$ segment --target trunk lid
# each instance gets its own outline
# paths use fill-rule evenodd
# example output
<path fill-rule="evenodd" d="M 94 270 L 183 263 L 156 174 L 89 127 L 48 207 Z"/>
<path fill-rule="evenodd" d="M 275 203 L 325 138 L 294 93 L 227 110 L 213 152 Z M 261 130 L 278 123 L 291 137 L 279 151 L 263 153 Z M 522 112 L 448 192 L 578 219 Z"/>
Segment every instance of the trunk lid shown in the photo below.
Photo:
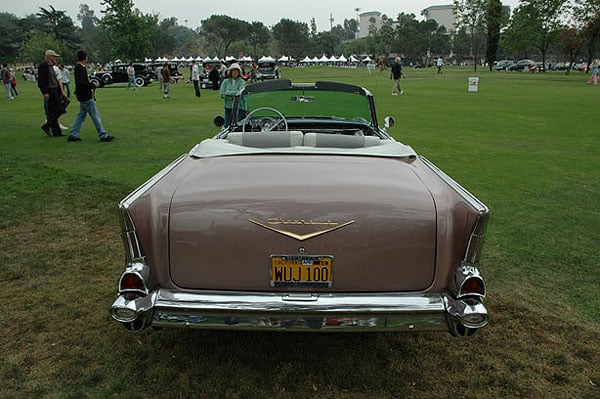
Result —
<path fill-rule="evenodd" d="M 435 270 L 436 234 L 436 209 L 430 193 L 413 171 L 410 161 L 386 158 L 343 156 L 252 155 L 197 159 L 187 175 L 174 194 L 170 208 L 169 231 L 170 273 L 174 283 L 182 288 L 219 290 L 343 292 L 423 291 L 433 282 Z M 272 260 L 273 255 L 294 256 L 320 255 L 332 257 L 331 286 L 271 286 Z"/>

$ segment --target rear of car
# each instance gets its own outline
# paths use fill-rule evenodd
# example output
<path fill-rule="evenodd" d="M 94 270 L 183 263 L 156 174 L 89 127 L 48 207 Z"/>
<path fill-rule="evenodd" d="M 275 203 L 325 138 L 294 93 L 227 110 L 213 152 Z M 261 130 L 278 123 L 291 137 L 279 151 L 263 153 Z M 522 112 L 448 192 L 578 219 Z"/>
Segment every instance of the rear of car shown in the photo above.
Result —
<path fill-rule="evenodd" d="M 119 293 L 111 308 L 112 316 L 130 331 L 140 331 L 149 326 L 282 331 L 401 331 L 444 330 L 460 336 L 470 335 L 489 322 L 483 300 L 487 291 L 478 267 L 489 212 L 486 206 L 425 158 L 417 156 L 412 149 L 397 142 L 373 125 L 374 112 L 371 95 L 352 86 L 327 83 L 282 89 L 273 97 L 260 86 L 247 92 L 257 94 L 257 100 L 247 100 L 257 108 L 268 98 L 278 98 L 285 115 L 292 115 L 283 131 L 243 131 L 266 125 L 244 121 L 212 139 L 206 140 L 186 153 L 122 201 L 120 207 L 127 268 L 120 278 Z M 351 120 L 335 118 L 310 120 L 297 114 L 306 108 L 323 107 L 322 100 L 343 98 L 352 95 L 355 102 L 341 101 L 346 111 L 364 100 L 373 113 Z M 324 124 L 339 132 L 356 132 L 349 135 L 323 132 Z M 329 109 L 338 116 L 345 111 Z"/>

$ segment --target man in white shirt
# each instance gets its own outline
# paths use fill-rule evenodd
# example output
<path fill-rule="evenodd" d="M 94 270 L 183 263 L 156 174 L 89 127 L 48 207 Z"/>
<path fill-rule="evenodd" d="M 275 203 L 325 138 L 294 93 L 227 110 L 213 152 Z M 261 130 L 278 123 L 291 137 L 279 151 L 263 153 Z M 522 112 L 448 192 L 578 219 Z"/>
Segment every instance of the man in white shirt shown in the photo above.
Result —
<path fill-rule="evenodd" d="M 191 77 L 191 79 L 193 83 L 196 97 L 201 97 L 201 94 L 200 90 L 199 85 L 200 74 L 199 67 L 196 61 L 194 60 L 192 64 Z"/>
<path fill-rule="evenodd" d="M 134 90 L 137 90 L 137 86 L 135 80 L 135 69 L 133 65 L 133 63 L 130 63 L 126 70 L 127 72 L 128 78 L 128 82 L 127 89 L 132 85 Z"/>

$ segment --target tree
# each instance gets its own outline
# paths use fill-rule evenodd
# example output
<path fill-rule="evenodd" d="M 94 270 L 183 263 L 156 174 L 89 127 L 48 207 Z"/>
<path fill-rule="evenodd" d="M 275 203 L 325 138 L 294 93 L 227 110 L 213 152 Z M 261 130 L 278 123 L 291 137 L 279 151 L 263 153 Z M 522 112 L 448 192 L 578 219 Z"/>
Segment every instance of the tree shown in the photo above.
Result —
<path fill-rule="evenodd" d="M 253 54 L 252 54 L 255 59 L 258 59 L 259 55 L 259 48 L 266 48 L 271 38 L 271 34 L 269 30 L 262 22 L 257 22 L 255 21 L 250 24 L 250 28 L 247 35 L 247 40 L 252 48 Z"/>
<path fill-rule="evenodd" d="M 20 29 L 19 20 L 15 15 L 7 13 L 0 13 L 0 59 L 5 60 L 13 60 L 17 57 L 19 50 L 25 39 L 25 33 Z"/>
<path fill-rule="evenodd" d="M 93 62 L 104 63 L 108 62 L 111 58 L 112 48 L 108 35 L 104 27 L 100 25 L 99 21 L 94 12 L 87 4 L 80 4 L 77 20 L 81 22 L 80 39 L 82 46 L 88 53 L 89 60 Z"/>
<path fill-rule="evenodd" d="M 356 37 L 358 30 L 358 22 L 354 19 L 344 19 L 343 27 L 345 34 L 343 38 L 343 40 L 354 40 Z"/>
<path fill-rule="evenodd" d="M 272 33 L 281 54 L 288 54 L 297 59 L 300 59 L 308 48 L 310 39 L 309 32 L 309 28 L 306 23 L 294 21 L 287 19 L 282 19 L 272 28 Z"/>
<path fill-rule="evenodd" d="M 158 28 L 158 15 L 143 14 L 135 7 L 132 0 L 103 0 L 102 4 L 106 7 L 102 12 L 104 16 L 101 20 L 101 24 L 106 30 L 112 46 L 112 56 L 126 60 L 143 60 L 153 47 L 151 39 Z"/>
<path fill-rule="evenodd" d="M 499 45 L 500 35 L 500 30 L 502 23 L 502 3 L 498 0 L 488 0 L 485 17 L 487 29 L 486 61 L 491 71 L 496 60 Z"/>
<path fill-rule="evenodd" d="M 556 32 L 560 25 L 560 12 L 564 5 L 566 0 L 522 0 L 521 6 L 529 19 L 529 24 L 531 25 L 533 32 L 531 39 L 541 54 L 543 65 L 546 65 L 546 56 L 548 49 L 556 37 Z"/>
<path fill-rule="evenodd" d="M 44 54 L 47 49 L 54 49 L 63 58 L 68 60 L 67 55 L 67 49 L 63 43 L 57 39 L 44 33 L 38 33 L 34 35 L 25 43 L 20 52 L 19 58 L 21 62 L 37 64 L 41 63 L 44 59 Z"/>
<path fill-rule="evenodd" d="M 56 10 L 52 5 L 49 9 L 41 8 L 37 16 L 46 28 L 47 32 L 53 34 L 56 39 L 60 41 L 66 46 L 75 49 L 77 46 L 78 41 L 76 29 L 71 18 L 67 16 L 65 11 Z"/>
<path fill-rule="evenodd" d="M 153 57 L 159 57 L 176 53 L 177 42 L 174 36 L 168 30 L 173 27 L 176 21 L 173 17 L 174 21 L 171 19 L 164 19 L 159 23 L 158 28 L 153 33 L 151 38 L 152 48 L 149 54 Z"/>
<path fill-rule="evenodd" d="M 569 61 L 566 73 L 568 75 L 570 74 L 571 68 L 579 51 L 583 48 L 583 43 L 582 36 L 578 30 L 574 28 L 564 28 L 559 31 L 559 38 L 563 53 L 567 56 Z"/>
<path fill-rule="evenodd" d="M 471 52 L 474 65 L 474 71 L 476 71 L 481 47 L 481 36 L 485 29 L 485 0 L 454 0 L 454 4 L 456 12 L 457 22 L 457 28 L 463 28 L 470 34 L 470 40 Z"/>
<path fill-rule="evenodd" d="M 534 46 L 531 39 L 535 34 L 535 29 L 525 8 L 521 7 L 517 7 L 512 14 L 508 27 L 503 36 L 502 42 L 504 47 L 505 47 L 519 58 L 529 58 Z"/>
<path fill-rule="evenodd" d="M 573 7 L 573 13 L 576 21 L 583 25 L 581 29 L 584 40 L 584 46 L 586 50 L 588 58 L 588 70 L 592 61 L 600 50 L 600 0 L 575 0 L 575 3 Z"/>
<path fill-rule="evenodd" d="M 222 57 L 226 56 L 232 42 L 245 39 L 245 32 L 249 29 L 249 25 L 247 22 L 224 15 L 211 15 L 208 19 L 201 21 L 201 26 L 202 32 L 205 37 L 207 42 L 211 44 L 216 54 Z"/>

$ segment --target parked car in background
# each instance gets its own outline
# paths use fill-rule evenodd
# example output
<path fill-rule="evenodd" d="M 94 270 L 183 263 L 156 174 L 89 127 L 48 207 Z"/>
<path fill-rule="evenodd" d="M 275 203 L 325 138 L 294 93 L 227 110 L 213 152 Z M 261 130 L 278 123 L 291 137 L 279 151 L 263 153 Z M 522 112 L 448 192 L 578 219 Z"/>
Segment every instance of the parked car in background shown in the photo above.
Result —
<path fill-rule="evenodd" d="M 102 87 L 113 84 L 122 83 L 127 83 L 128 79 L 127 68 L 129 64 L 125 63 L 117 63 L 109 66 L 107 70 L 103 71 L 96 71 L 89 75 L 89 80 L 98 87 Z M 154 73 L 148 69 L 146 64 L 138 63 L 133 64 L 135 71 L 135 81 L 137 86 L 145 86 L 151 83 L 155 78 Z"/>
<path fill-rule="evenodd" d="M 270 79 L 280 79 L 280 71 L 275 61 L 260 62 L 260 60 L 257 64 L 258 68 L 258 72 L 261 80 Z"/>
<path fill-rule="evenodd" d="M 355 85 L 323 81 L 295 84 L 285 78 L 250 84 L 234 99 L 231 123 L 212 138 L 200 142 L 126 197 L 119 206 L 125 253 L 125 269 L 118 282 L 118 294 L 111 307 L 112 318 L 134 333 L 151 326 L 240 330 L 345 332 L 442 330 L 458 336 L 470 336 L 488 323 L 488 312 L 483 302 L 487 288 L 478 268 L 489 212 L 487 206 L 414 149 L 395 140 L 379 126 L 373 97 L 367 89 Z M 242 97 L 250 112 L 242 119 L 236 118 Z"/>
<path fill-rule="evenodd" d="M 569 64 L 563 62 L 553 63 L 551 69 L 555 71 L 563 71 L 568 69 Z"/>
<path fill-rule="evenodd" d="M 510 71 L 516 71 L 531 70 L 535 70 L 538 68 L 538 64 L 535 61 L 527 59 L 523 59 L 525 60 L 520 60 L 508 67 L 509 72 Z"/>
<path fill-rule="evenodd" d="M 586 72 L 589 70 L 587 62 L 581 62 L 574 65 L 573 69 L 575 69 L 580 72 Z"/>
<path fill-rule="evenodd" d="M 503 60 L 499 61 L 495 64 L 494 69 L 499 70 L 497 71 L 504 70 L 508 70 L 510 66 L 512 66 L 515 62 L 512 60 Z"/>

